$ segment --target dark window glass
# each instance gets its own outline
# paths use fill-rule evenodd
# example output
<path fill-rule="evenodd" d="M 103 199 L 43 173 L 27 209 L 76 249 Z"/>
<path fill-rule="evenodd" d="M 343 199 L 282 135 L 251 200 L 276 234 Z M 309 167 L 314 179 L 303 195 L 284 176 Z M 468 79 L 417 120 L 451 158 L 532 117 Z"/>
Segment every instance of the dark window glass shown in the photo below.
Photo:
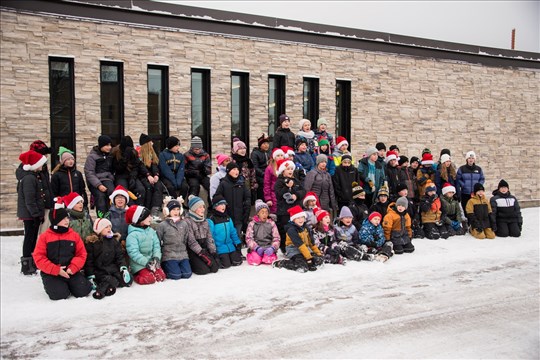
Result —
<path fill-rule="evenodd" d="M 124 115 L 123 82 L 123 64 L 115 62 L 101 62 L 100 67 L 101 112 L 101 133 L 110 136 L 114 145 L 119 144 L 120 140 L 124 133 Z"/>
<path fill-rule="evenodd" d="M 75 142 L 75 108 L 74 85 L 74 60 L 69 58 L 63 58 L 49 57 L 49 76 L 51 140 L 50 145 L 53 150 L 51 158 L 51 168 L 55 166 L 58 161 L 57 150 L 61 145 L 75 152 L 76 151 Z"/>
<path fill-rule="evenodd" d="M 352 145 L 351 136 L 351 81 L 340 81 L 339 79 L 336 83 L 336 120 L 335 124 L 336 128 L 336 136 L 344 136 Z M 348 149 L 351 150 L 351 144 Z"/>
<path fill-rule="evenodd" d="M 268 98 L 268 134 L 273 135 L 276 129 L 279 125 L 279 115 L 286 113 L 286 108 L 285 97 L 286 93 L 285 86 L 285 76 L 281 75 L 269 75 Z"/>
<path fill-rule="evenodd" d="M 211 135 L 210 131 L 211 127 L 211 121 L 210 100 L 211 96 L 210 89 L 210 71 L 205 69 L 192 69 L 191 74 L 191 108 L 192 128 L 191 130 L 192 136 L 199 136 L 202 140 L 204 149 L 211 155 Z"/>
<path fill-rule="evenodd" d="M 148 83 L 147 87 L 148 95 L 148 134 L 153 141 L 155 150 L 158 152 L 164 149 L 165 145 L 165 141 L 169 134 L 168 108 L 169 104 L 168 83 L 168 67 L 149 65 L 148 68 Z"/>
<path fill-rule="evenodd" d="M 319 116 L 319 79 L 313 78 L 304 78 L 303 85 L 303 118 L 310 120 L 312 124 L 316 124 Z"/>
<path fill-rule="evenodd" d="M 231 140 L 235 137 L 239 138 L 249 146 L 249 74 L 234 72 L 231 75 Z"/>

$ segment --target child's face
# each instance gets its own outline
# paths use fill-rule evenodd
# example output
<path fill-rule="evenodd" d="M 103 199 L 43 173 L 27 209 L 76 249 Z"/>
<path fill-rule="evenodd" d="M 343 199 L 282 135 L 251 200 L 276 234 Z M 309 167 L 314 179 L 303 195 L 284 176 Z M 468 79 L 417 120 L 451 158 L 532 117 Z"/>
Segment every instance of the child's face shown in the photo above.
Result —
<path fill-rule="evenodd" d="M 446 160 L 448 161 L 444 162 L 445 167 L 447 167 L 447 168 L 451 166 L 452 163 L 451 160 Z"/>
<path fill-rule="evenodd" d="M 378 156 L 382 157 L 384 158 L 386 154 L 386 149 L 380 149 L 382 150 L 378 150 Z"/>
<path fill-rule="evenodd" d="M 326 145 L 321 145 L 320 147 L 320 151 L 325 152 L 328 150 L 328 145 L 324 144 Z"/>
<path fill-rule="evenodd" d="M 302 127 L 302 129 L 305 133 L 306 132 L 310 131 L 311 125 L 309 122 L 305 122 Z"/>
<path fill-rule="evenodd" d="M 327 128 L 326 124 L 321 124 L 320 126 L 319 124 L 319 128 L 318 126 L 320 132 L 323 132 L 327 130 Z"/>
<path fill-rule="evenodd" d="M 62 227 L 69 227 L 69 217 L 66 217 L 60 221 L 57 226 Z"/>
<path fill-rule="evenodd" d="M 174 147 L 169 150 L 173 153 L 178 153 L 180 149 L 180 146 L 179 145 L 175 145 Z"/>
<path fill-rule="evenodd" d="M 111 151 L 112 145 L 110 144 L 108 144 L 100 148 L 100 151 L 104 153 L 109 153 Z"/>
<path fill-rule="evenodd" d="M 406 209 L 404 206 L 398 205 L 396 207 L 399 213 L 400 212 L 404 212 Z"/>
<path fill-rule="evenodd" d="M 76 204 L 73 206 L 73 210 L 78 211 L 82 211 L 83 209 L 84 203 L 83 205 L 83 200 L 80 201 Z"/>
<path fill-rule="evenodd" d="M 363 199 L 362 200 L 366 198 L 366 196 L 365 192 L 360 192 L 362 193 L 358 194 L 357 198 L 359 199 Z"/>
<path fill-rule="evenodd" d="M 352 223 L 353 218 L 351 217 L 344 217 L 340 219 L 342 223 L 346 226 L 350 226 Z"/>
<path fill-rule="evenodd" d="M 325 170 L 327 166 L 327 162 L 323 161 L 321 162 L 317 165 L 317 168 L 320 170 Z"/>
<path fill-rule="evenodd" d="M 301 152 L 305 152 L 307 149 L 307 145 L 305 143 L 301 143 L 298 147 L 298 151 Z"/>
<path fill-rule="evenodd" d="M 180 215 L 180 208 L 176 207 L 169 211 L 170 218 L 171 217 L 179 217 Z"/>
<path fill-rule="evenodd" d="M 282 122 L 281 125 L 282 128 L 286 129 L 290 127 L 290 120 L 286 120 Z"/>
<path fill-rule="evenodd" d="M 444 195 L 448 198 L 452 198 L 454 196 L 455 192 L 450 191 L 448 192 Z"/>
<path fill-rule="evenodd" d="M 69 158 L 65 161 L 64 162 L 64 167 L 71 168 L 73 167 L 75 163 L 75 159 L 74 159 L 70 157 L 71 158 Z"/>
<path fill-rule="evenodd" d="M 126 203 L 127 202 L 125 197 L 121 195 L 117 195 L 114 199 L 114 203 L 117 208 L 122 209 L 125 207 Z"/>
<path fill-rule="evenodd" d="M 292 221 L 296 224 L 296 225 L 301 226 L 305 223 L 305 217 L 303 216 L 296 218 Z"/>
<path fill-rule="evenodd" d="M 192 148 L 192 152 L 195 154 L 199 154 L 201 152 L 201 148 L 194 148 L 196 147 Z"/>
<path fill-rule="evenodd" d="M 386 203 L 388 199 L 388 196 L 386 195 L 380 195 L 378 198 L 380 203 Z"/>
<path fill-rule="evenodd" d="M 151 224 L 152 218 L 150 215 L 142 221 L 139 223 L 144 226 L 149 226 Z"/>
<path fill-rule="evenodd" d="M 377 161 L 379 153 L 378 155 L 378 153 L 374 153 L 370 155 L 369 160 L 371 160 L 373 162 Z"/>
<path fill-rule="evenodd" d="M 407 161 L 403 163 L 402 163 L 401 167 L 404 168 L 408 167 L 409 166 L 409 162 Z"/>
<path fill-rule="evenodd" d="M 263 221 L 267 220 L 269 213 L 268 209 L 264 208 L 260 209 L 262 210 L 259 210 L 258 214 L 257 214 L 260 220 Z"/>
<path fill-rule="evenodd" d="M 399 192 L 398 193 L 399 196 L 402 197 L 406 197 L 408 194 L 408 189 L 404 189 Z"/>
<path fill-rule="evenodd" d="M 326 217 L 325 215 L 321 221 L 322 225 L 327 226 L 331 223 L 331 221 L 330 216 L 326 215 Z"/>
<path fill-rule="evenodd" d="M 316 201 L 314 200 L 308 200 L 307 203 L 307 208 L 312 209 L 316 206 Z"/>
<path fill-rule="evenodd" d="M 221 212 L 219 213 L 224 213 L 226 208 L 226 204 L 220 204 L 216 206 L 215 207 L 216 211 Z"/>
<path fill-rule="evenodd" d="M 239 174 L 239 169 L 235 167 L 236 168 L 231 169 L 228 173 L 232 178 L 237 178 Z"/>
<path fill-rule="evenodd" d="M 286 177 L 292 178 L 293 174 L 293 170 L 294 171 L 292 167 L 287 167 L 283 172 L 283 176 Z"/>
<path fill-rule="evenodd" d="M 388 163 L 389 166 L 392 167 L 396 167 L 398 163 L 398 161 L 394 159 L 392 161 L 391 159 Z"/>
<path fill-rule="evenodd" d="M 339 149 L 341 152 L 343 152 L 347 151 L 348 146 L 349 145 L 346 144 L 342 145 Z"/>
<path fill-rule="evenodd" d="M 105 236 L 111 233 L 112 229 L 113 228 L 109 225 L 108 225 L 101 231 L 100 235 L 103 236 Z"/>
<path fill-rule="evenodd" d="M 468 159 L 467 157 L 467 161 L 466 159 L 468 165 L 471 166 L 475 163 L 475 159 L 473 157 L 469 157 Z"/>
<path fill-rule="evenodd" d="M 242 149 L 238 149 L 237 152 L 237 154 L 241 156 L 245 156 L 246 154 L 247 149 L 243 148 Z"/>
<path fill-rule="evenodd" d="M 201 217 L 204 216 L 205 212 L 205 206 L 202 206 L 198 208 L 195 212 L 195 214 L 196 214 Z"/>
<path fill-rule="evenodd" d="M 269 143 L 267 142 L 265 142 L 261 144 L 260 147 L 261 150 L 266 152 L 269 148 Z"/>
<path fill-rule="evenodd" d="M 416 169 L 419 167 L 419 163 L 416 161 L 414 162 L 412 162 L 410 166 L 411 168 Z"/>
<path fill-rule="evenodd" d="M 275 159 L 276 163 L 279 159 L 280 160 L 284 158 L 284 155 L 280 153 L 278 154 L 276 154 Z"/>
<path fill-rule="evenodd" d="M 499 190 L 500 193 L 504 194 L 508 193 L 509 189 L 508 187 L 500 187 Z"/>
<path fill-rule="evenodd" d="M 484 197 L 485 195 L 485 194 L 484 190 L 480 190 L 475 193 L 475 194 L 480 197 Z"/>
<path fill-rule="evenodd" d="M 429 191 L 425 193 L 427 194 L 427 195 L 431 197 L 432 196 L 436 194 L 436 191 Z"/>
<path fill-rule="evenodd" d="M 370 221 L 370 223 L 374 226 L 378 226 L 380 224 L 381 220 L 381 218 L 377 216 L 373 217 Z"/>

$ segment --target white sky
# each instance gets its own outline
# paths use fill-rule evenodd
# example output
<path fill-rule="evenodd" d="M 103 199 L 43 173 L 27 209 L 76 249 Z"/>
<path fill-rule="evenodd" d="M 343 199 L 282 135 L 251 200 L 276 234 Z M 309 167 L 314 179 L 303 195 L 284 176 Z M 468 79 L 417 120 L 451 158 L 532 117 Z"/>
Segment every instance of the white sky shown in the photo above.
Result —
<path fill-rule="evenodd" d="M 186 5 L 281 18 L 391 33 L 475 45 L 507 49 L 511 49 L 511 30 L 516 29 L 516 50 L 525 51 L 540 52 L 540 0 L 520 1 L 344 1 L 204 1 L 158 0 Z"/>

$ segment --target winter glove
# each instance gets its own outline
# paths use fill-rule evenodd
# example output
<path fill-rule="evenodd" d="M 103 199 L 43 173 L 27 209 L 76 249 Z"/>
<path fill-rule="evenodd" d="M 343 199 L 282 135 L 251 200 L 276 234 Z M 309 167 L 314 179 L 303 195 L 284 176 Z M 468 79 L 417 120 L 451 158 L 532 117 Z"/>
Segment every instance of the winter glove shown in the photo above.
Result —
<path fill-rule="evenodd" d="M 270 256 L 274 254 L 275 254 L 275 250 L 274 248 L 270 246 L 271 247 L 269 247 L 264 250 L 264 254 L 268 256 Z"/>
<path fill-rule="evenodd" d="M 287 204 L 291 204 L 294 203 L 295 200 L 293 198 L 291 193 L 287 192 L 283 194 L 283 198 L 284 198 Z"/>
<path fill-rule="evenodd" d="M 258 246 L 255 250 L 255 251 L 258 255 L 262 257 L 264 255 L 265 249 L 262 247 Z"/>
<path fill-rule="evenodd" d="M 198 255 L 205 263 L 209 268 L 212 264 L 211 256 L 210 255 L 206 250 L 202 250 Z"/>
<path fill-rule="evenodd" d="M 313 254 L 312 261 L 315 265 L 315 266 L 319 266 L 323 264 L 324 260 L 324 258 L 320 256 L 314 255 Z"/>
<path fill-rule="evenodd" d="M 146 265 L 146 267 L 149 271 L 154 272 L 156 271 L 157 265 L 155 259 L 156 258 L 151 258 Z"/>
<path fill-rule="evenodd" d="M 90 282 L 92 286 L 92 290 L 96 290 L 97 289 L 97 285 L 95 281 L 95 275 L 92 275 L 87 277 L 88 281 Z"/>
<path fill-rule="evenodd" d="M 456 231 L 458 231 L 460 227 L 461 226 L 459 221 L 455 220 L 451 222 L 451 227 Z"/>
<path fill-rule="evenodd" d="M 155 262 L 156 266 L 156 269 L 160 269 L 161 267 L 161 262 L 159 258 L 155 257 L 154 257 L 151 259 Z"/>
<path fill-rule="evenodd" d="M 124 283 L 129 284 L 131 280 L 131 276 L 126 266 L 121 266 L 120 269 L 123 279 Z"/>
<path fill-rule="evenodd" d="M 307 259 L 308 270 L 311 271 L 316 271 L 317 269 L 317 267 L 313 261 L 313 259 L 309 259 L 308 261 Z"/>

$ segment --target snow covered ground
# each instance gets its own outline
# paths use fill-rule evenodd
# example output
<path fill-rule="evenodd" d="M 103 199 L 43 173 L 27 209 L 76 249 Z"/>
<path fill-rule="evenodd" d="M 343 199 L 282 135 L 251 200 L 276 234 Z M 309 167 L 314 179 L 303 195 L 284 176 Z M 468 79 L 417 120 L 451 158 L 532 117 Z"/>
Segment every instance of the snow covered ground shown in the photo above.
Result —
<path fill-rule="evenodd" d="M 469 235 L 436 241 L 415 240 L 416 252 L 393 257 L 387 263 L 349 262 L 346 266 L 327 265 L 315 272 L 305 274 L 265 266 L 253 267 L 246 264 L 210 275 L 146 286 L 134 285 L 100 301 L 89 298 L 50 301 L 44 291 L 39 276 L 25 277 L 19 274 L 22 237 L 1 237 L 1 355 L 3 359 L 30 358 L 73 359 L 78 358 L 155 359 L 176 358 L 200 359 L 277 358 L 465 358 L 538 359 L 540 355 L 539 322 L 539 208 L 524 209 L 523 237 L 515 239 L 476 240 Z"/>

